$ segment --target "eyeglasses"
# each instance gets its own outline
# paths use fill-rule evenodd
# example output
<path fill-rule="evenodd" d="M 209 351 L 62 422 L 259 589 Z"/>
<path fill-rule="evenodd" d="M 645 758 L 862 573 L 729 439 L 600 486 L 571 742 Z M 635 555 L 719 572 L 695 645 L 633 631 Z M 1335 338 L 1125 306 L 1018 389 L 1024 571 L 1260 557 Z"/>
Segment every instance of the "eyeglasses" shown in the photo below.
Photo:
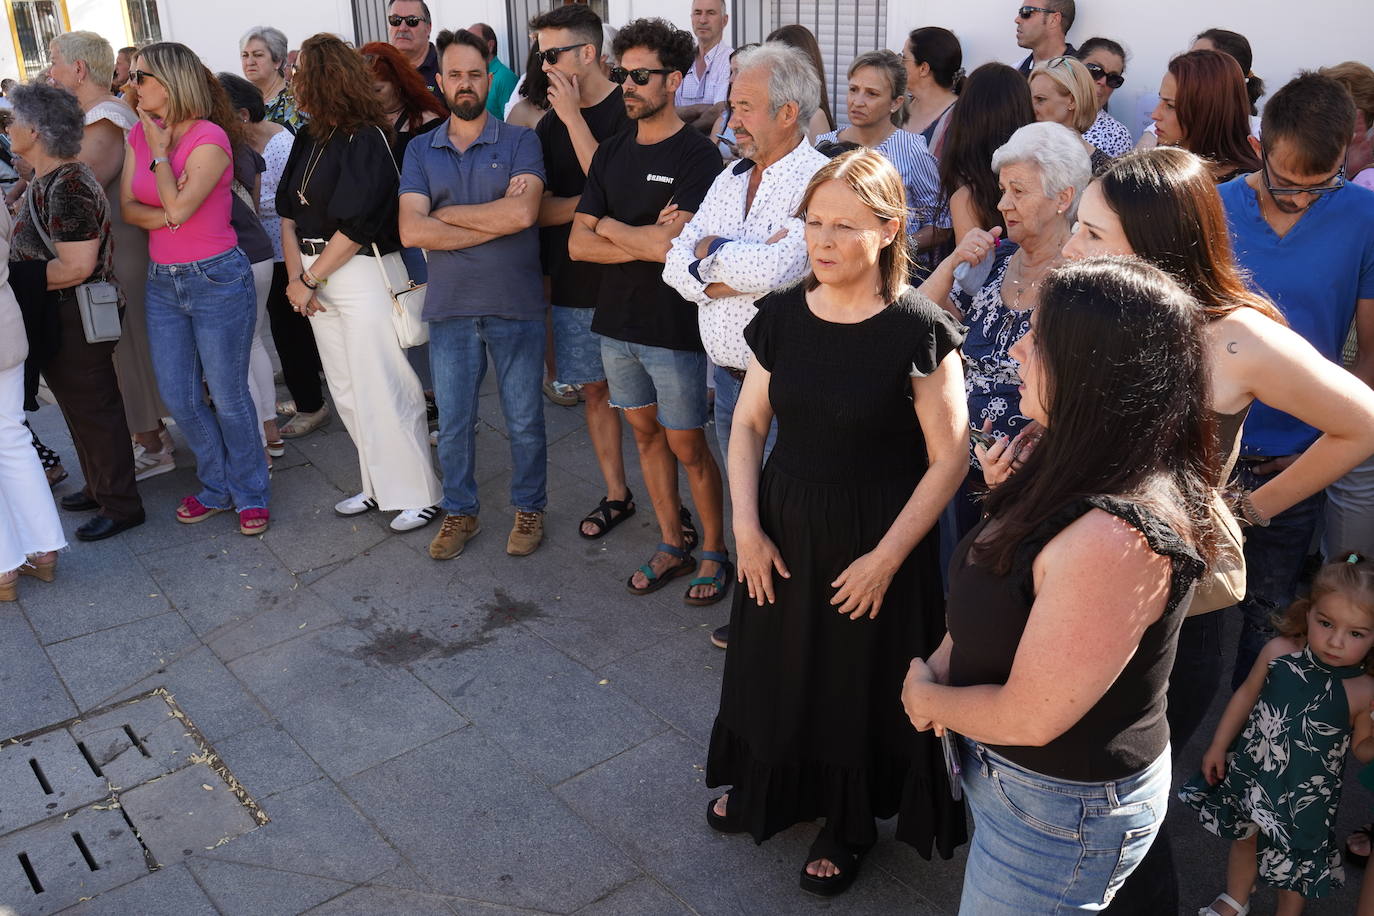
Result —
<path fill-rule="evenodd" d="M 627 78 L 632 79 L 635 84 L 641 86 L 647 85 L 651 75 L 656 74 L 666 75 L 677 71 L 670 68 L 636 68 L 631 70 L 618 66 L 610 69 L 608 76 L 613 83 L 623 84 Z"/>
<path fill-rule="evenodd" d="M 543 62 L 551 66 L 556 64 L 561 54 L 566 51 L 576 49 L 592 43 L 588 42 L 582 42 L 576 44 L 539 51 L 538 56 Z"/>
<path fill-rule="evenodd" d="M 416 28 L 421 22 L 429 22 L 429 20 L 419 16 L 408 16 L 390 15 L 387 20 L 390 26 L 395 27 L 399 27 L 402 23 L 411 28 Z"/>
<path fill-rule="evenodd" d="M 1261 151 L 1263 168 L 1266 188 L 1270 194 L 1276 198 L 1283 197 L 1293 197 L 1300 194 L 1309 194 L 1315 197 L 1335 192 L 1344 187 L 1346 183 L 1346 174 L 1344 161 L 1328 184 L 1314 187 L 1302 188 L 1285 188 L 1272 186 L 1270 176 L 1269 165 L 1267 159 L 1267 150 L 1262 147 Z"/>
<path fill-rule="evenodd" d="M 1094 81 L 1104 79 L 1107 86 L 1113 89 L 1119 89 L 1124 83 L 1124 76 L 1120 73 L 1110 72 L 1097 63 L 1089 62 L 1084 62 L 1085 67 Z"/>
<path fill-rule="evenodd" d="M 1047 8 L 1028 6 L 1023 6 L 1018 9 L 1018 16 L 1023 20 L 1028 20 L 1034 13 L 1039 12 L 1047 14 L 1057 13 L 1057 10 Z"/>
<path fill-rule="evenodd" d="M 128 75 L 129 80 L 136 85 L 141 86 L 146 78 L 156 78 L 155 75 L 149 72 L 140 70 L 131 70 Z"/>

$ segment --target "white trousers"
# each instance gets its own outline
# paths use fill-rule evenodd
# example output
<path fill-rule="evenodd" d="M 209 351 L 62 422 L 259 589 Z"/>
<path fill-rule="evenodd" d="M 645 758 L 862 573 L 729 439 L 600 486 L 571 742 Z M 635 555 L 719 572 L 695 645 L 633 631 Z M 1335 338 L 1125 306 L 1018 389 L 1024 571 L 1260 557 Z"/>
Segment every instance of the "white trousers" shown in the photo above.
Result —
<path fill-rule="evenodd" d="M 9 572 L 23 565 L 28 554 L 45 552 L 65 548 L 66 542 L 52 495 L 40 461 L 33 447 L 30 431 L 23 425 L 24 370 L 23 363 L 0 372 L 0 572 Z"/>
<path fill-rule="evenodd" d="M 256 321 L 251 345 L 248 380 L 250 393 L 260 424 L 276 418 L 276 390 L 273 381 L 273 368 L 263 340 L 266 329 L 266 308 L 273 277 L 274 262 L 270 259 L 251 264 L 257 303 Z"/>
<path fill-rule="evenodd" d="M 428 442 L 428 429 L 423 389 L 397 340 L 390 315 L 392 304 L 373 257 L 359 254 L 330 276 L 315 295 L 325 309 L 310 318 L 334 406 L 357 448 L 363 492 L 377 501 L 382 510 L 417 509 L 439 504 L 442 494 Z M 393 276 L 404 276 L 398 253 L 384 256 L 397 262 Z M 302 254 L 303 266 L 311 266 L 317 257 Z"/>
<path fill-rule="evenodd" d="M 1371 457 L 1326 488 L 1327 500 L 1325 512 L 1324 552 L 1329 559 L 1344 556 L 1344 552 L 1355 551 L 1367 556 L 1374 556 L 1374 457 Z"/>

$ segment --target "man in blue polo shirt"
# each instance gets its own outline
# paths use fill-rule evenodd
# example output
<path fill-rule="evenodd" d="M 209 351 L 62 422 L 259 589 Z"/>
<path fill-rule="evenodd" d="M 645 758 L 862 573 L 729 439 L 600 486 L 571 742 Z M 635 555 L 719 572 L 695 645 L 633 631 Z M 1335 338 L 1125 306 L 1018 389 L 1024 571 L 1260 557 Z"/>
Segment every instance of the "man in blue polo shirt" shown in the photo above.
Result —
<path fill-rule="evenodd" d="M 1343 165 L 1356 117 L 1351 97 L 1340 83 L 1314 73 L 1303 73 L 1276 93 L 1263 109 L 1262 141 L 1250 138 L 1263 169 L 1220 185 L 1238 263 L 1249 272 L 1253 283 L 1276 303 L 1294 329 L 1329 359 L 1337 363 L 1353 322 L 1359 343 L 1350 384 L 1374 383 L 1374 193 L 1345 181 Z M 1244 681 L 1265 642 L 1274 635 L 1268 619 L 1290 604 L 1326 497 L 1321 492 L 1268 519 L 1261 517 L 1246 532 L 1247 595 L 1240 605 L 1243 622 L 1232 686 Z M 1239 482 L 1245 490 L 1254 490 L 1294 463 L 1318 438 L 1318 430 L 1256 401 L 1244 425 Z"/>
<path fill-rule="evenodd" d="M 433 559 L 453 559 L 478 531 L 478 495 L 474 473 L 478 392 L 490 357 L 497 374 L 502 408 L 510 440 L 512 466 L 511 499 L 517 514 L 506 548 L 510 555 L 530 555 L 542 542 L 548 460 L 541 394 L 545 332 L 536 222 L 545 179 L 540 144 L 533 131 L 504 123 L 484 111 L 490 84 L 487 42 L 465 29 L 439 34 L 440 84 L 452 115 L 446 124 L 408 147 L 400 188 L 400 230 L 403 242 L 429 251 L 429 284 L 423 317 L 429 322 L 431 359 L 440 421 L 438 452 L 443 473 L 445 518 L 429 549 Z"/>

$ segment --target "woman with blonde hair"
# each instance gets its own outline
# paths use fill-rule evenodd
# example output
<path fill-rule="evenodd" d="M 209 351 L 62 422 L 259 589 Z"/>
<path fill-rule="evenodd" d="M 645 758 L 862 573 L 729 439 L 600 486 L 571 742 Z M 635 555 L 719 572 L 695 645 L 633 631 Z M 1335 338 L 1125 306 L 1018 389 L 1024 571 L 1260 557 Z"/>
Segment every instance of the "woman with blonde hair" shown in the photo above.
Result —
<path fill-rule="evenodd" d="M 964 475 L 968 423 L 958 348 L 965 333 L 947 312 L 908 286 L 909 254 L 903 238 L 907 213 L 901 176 L 883 155 L 859 148 L 831 160 L 813 176 L 800 206 L 811 273 L 804 281 L 764 296 L 744 336 L 753 352 L 737 407 L 728 459 L 741 587 L 735 591 L 720 705 L 710 744 L 706 783 L 731 787 L 706 810 L 709 824 L 721 833 L 749 832 L 758 843 L 798 822 L 826 818 L 799 875 L 802 888 L 828 897 L 846 890 L 877 837 L 875 819 L 900 815 L 895 835 L 928 858 L 934 848 L 946 859 L 966 837 L 964 814 L 945 780 L 938 741 L 908 727 L 898 698 L 909 660 L 933 652 L 945 630 L 935 522 Z M 776 414 L 777 445 L 761 470 L 764 443 Z"/>
<path fill-rule="evenodd" d="M 260 429 L 248 386 L 249 361 L 256 316 L 256 299 L 250 266 L 231 225 L 232 146 L 226 127 L 236 130 L 224 91 L 191 49 L 175 42 L 158 42 L 141 49 L 130 77 L 140 90 L 139 122 L 130 132 L 120 193 L 126 220 L 148 230 L 151 265 L 147 280 L 148 325 L 159 389 L 196 456 L 200 491 L 183 499 L 175 512 L 178 522 L 195 524 L 232 508 L 238 512 L 240 533 L 256 536 L 267 529 L 269 482 Z M 213 410 L 204 401 L 202 384 L 208 384 Z"/>
<path fill-rule="evenodd" d="M 424 393 L 392 326 L 392 303 L 382 275 L 395 290 L 405 288 L 406 271 L 399 252 L 398 199 L 399 177 L 384 128 L 386 118 L 373 87 L 374 76 L 361 54 L 336 37 L 321 32 L 302 43 L 294 84 L 298 103 L 308 117 L 283 172 L 276 198 L 288 279 L 286 295 L 293 308 L 310 318 L 335 408 L 356 445 L 363 491 L 334 505 L 337 515 L 352 516 L 376 509 L 401 511 L 390 523 L 393 531 L 421 528 L 440 513 L 441 491 L 430 456 Z"/>
<path fill-rule="evenodd" d="M 1070 128 L 1082 137 L 1093 127 L 1099 110 L 1096 87 L 1088 69 L 1080 60 L 1061 55 L 1035 67 L 1028 78 L 1036 121 L 1057 123 Z M 1095 147 L 1085 138 L 1084 143 L 1088 147 L 1092 169 L 1095 173 L 1108 164 L 1112 157 Z"/>
<path fill-rule="evenodd" d="M 127 135 L 139 119 L 131 107 L 108 91 L 115 60 L 111 45 L 102 37 L 90 31 L 75 31 L 56 36 L 50 47 L 52 82 L 76 96 L 86 116 L 79 160 L 87 164 L 106 192 L 114 238 L 114 270 L 127 299 L 120 340 L 114 351 L 114 364 L 128 425 L 133 437 L 136 479 L 142 480 L 175 470 L 172 441 L 161 419 L 168 413 L 159 396 L 150 356 L 145 314 L 145 287 L 149 260 L 147 231 L 122 219 L 119 188 Z"/>

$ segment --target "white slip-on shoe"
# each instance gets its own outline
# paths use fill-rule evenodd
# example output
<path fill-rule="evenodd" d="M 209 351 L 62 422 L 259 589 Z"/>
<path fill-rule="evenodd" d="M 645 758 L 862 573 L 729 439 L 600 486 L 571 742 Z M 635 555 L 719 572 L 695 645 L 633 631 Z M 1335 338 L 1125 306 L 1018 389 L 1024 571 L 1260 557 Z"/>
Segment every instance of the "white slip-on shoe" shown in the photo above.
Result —
<path fill-rule="evenodd" d="M 395 517 L 390 524 L 392 531 L 403 532 L 414 530 L 423 527 L 443 512 L 440 506 L 435 505 L 423 508 L 404 510 Z"/>
<path fill-rule="evenodd" d="M 352 497 L 341 501 L 335 504 L 334 509 L 336 514 L 345 517 L 359 515 L 378 508 L 376 501 L 364 493 L 360 493 Z"/>

